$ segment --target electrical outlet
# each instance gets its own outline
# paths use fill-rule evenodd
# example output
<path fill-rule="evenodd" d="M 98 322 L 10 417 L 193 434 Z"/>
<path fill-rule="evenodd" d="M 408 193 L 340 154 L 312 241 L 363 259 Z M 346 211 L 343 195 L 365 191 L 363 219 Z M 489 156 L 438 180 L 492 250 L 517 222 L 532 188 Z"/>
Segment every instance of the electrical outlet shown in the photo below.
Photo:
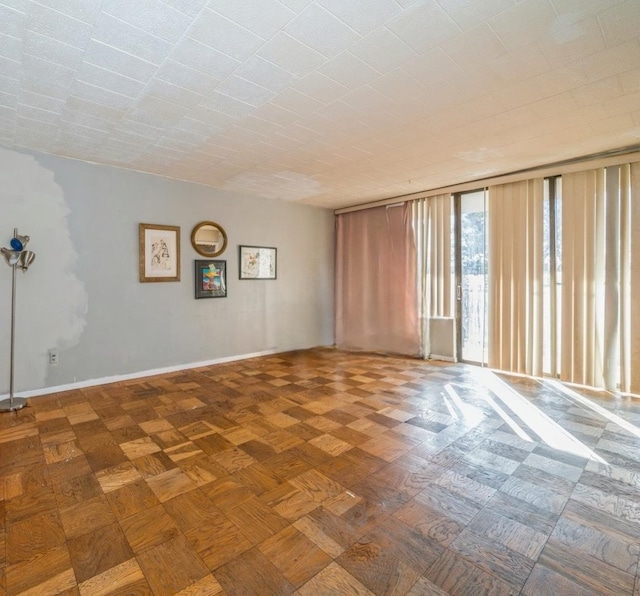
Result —
<path fill-rule="evenodd" d="M 52 349 L 48 351 L 49 360 L 49 364 L 53 366 L 58 365 L 59 361 L 58 356 L 58 350 L 56 349 Z"/>

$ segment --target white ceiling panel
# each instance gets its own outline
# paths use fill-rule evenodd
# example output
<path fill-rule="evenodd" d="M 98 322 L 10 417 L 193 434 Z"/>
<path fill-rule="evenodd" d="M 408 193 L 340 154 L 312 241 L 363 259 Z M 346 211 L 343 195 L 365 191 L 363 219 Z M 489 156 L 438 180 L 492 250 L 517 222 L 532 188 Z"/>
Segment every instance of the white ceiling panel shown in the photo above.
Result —
<path fill-rule="evenodd" d="M 382 27 L 371 33 L 361 40 L 353 45 L 350 50 L 354 55 L 381 73 L 385 73 L 409 61 L 417 56 L 416 52 L 396 35 L 386 27 Z"/>
<path fill-rule="evenodd" d="M 253 116 L 271 123 L 279 125 L 282 127 L 290 125 L 299 119 L 299 116 L 295 113 L 271 103 L 267 103 L 253 112 Z"/>
<path fill-rule="evenodd" d="M 601 26 L 596 17 L 588 17 L 582 20 L 566 24 L 562 22 L 556 22 L 550 31 L 541 37 L 537 42 L 541 50 L 552 64 L 558 65 L 603 51 L 607 46 L 603 35 Z"/>
<path fill-rule="evenodd" d="M 568 23 L 579 21 L 587 16 L 598 14 L 620 3 L 625 0 L 552 0 L 555 10 L 562 20 Z"/>
<path fill-rule="evenodd" d="M 293 86 L 293 88 L 324 103 L 330 103 L 342 97 L 348 93 L 348 88 L 318 71 L 314 72 L 299 80 Z"/>
<path fill-rule="evenodd" d="M 33 5 L 27 16 L 26 23 L 26 29 L 78 48 L 84 48 L 91 36 L 93 27 L 89 24 L 85 22 L 38 4 Z"/>
<path fill-rule="evenodd" d="M 624 93 L 628 94 L 633 93 L 640 90 L 640 69 L 633 69 L 625 72 L 618 77 Z"/>
<path fill-rule="evenodd" d="M 93 24 L 101 11 L 102 0 L 38 0 L 38 4 L 54 9 L 59 12 L 88 23 Z M 0 4 L 15 5 L 16 9 L 26 12 L 33 6 L 32 0 L 2 0 Z"/>
<path fill-rule="evenodd" d="M 144 83 L 129 78 L 121 75 L 113 71 L 96 66 L 87 62 L 83 62 L 77 72 L 77 81 L 105 89 L 133 99 L 137 98 L 145 87 Z"/>
<path fill-rule="evenodd" d="M 202 9 L 208 2 L 208 0 L 161 0 L 166 4 L 186 14 L 191 17 L 196 17 Z M 100 0 L 95 0 L 93 1 L 99 4 Z M 78 1 L 87 1 L 85 0 L 75 0 Z M 56 0 L 59 1 L 66 1 L 64 0 Z"/>
<path fill-rule="evenodd" d="M 133 105 L 135 100 L 119 93 L 108 90 L 103 87 L 99 87 L 76 80 L 73 85 L 73 96 L 102 105 L 110 106 L 119 109 L 128 109 Z"/>
<path fill-rule="evenodd" d="M 153 75 L 157 69 L 156 65 L 149 62 L 120 49 L 114 47 L 92 39 L 89 43 L 85 53 L 85 61 L 90 64 L 101 67 L 108 70 L 112 70 L 124 76 L 143 82 L 147 82 Z"/>
<path fill-rule="evenodd" d="M 192 19 L 183 13 L 174 9 L 160 0 L 137 0 L 133 2 L 129 0 L 102 0 L 101 8 L 104 13 L 109 14 L 157 36 L 172 42 L 177 41 L 191 24 Z"/>
<path fill-rule="evenodd" d="M 309 96 L 292 89 L 287 89 L 274 98 L 272 103 L 277 106 L 303 116 L 310 114 L 323 107 L 323 103 Z"/>
<path fill-rule="evenodd" d="M 21 79 L 22 88 L 43 95 L 48 95 L 59 99 L 63 99 L 69 95 L 73 89 L 76 79 L 74 70 L 66 67 L 54 64 L 43 59 L 28 55 L 24 55 L 22 65 L 27 68 L 23 73 Z"/>
<path fill-rule="evenodd" d="M 238 76 L 232 75 L 225 80 L 217 87 L 217 91 L 232 98 L 248 104 L 251 106 L 257 107 L 265 103 L 275 95 L 273 92 Z"/>
<path fill-rule="evenodd" d="M 26 19 L 25 13 L 11 8 L 0 3 L 0 23 L 2 23 L 2 33 L 9 36 L 19 38 L 25 25 Z"/>
<path fill-rule="evenodd" d="M 450 16 L 458 26 L 464 30 L 470 29 L 486 21 L 490 18 L 514 6 L 518 0 L 484 0 L 480 1 L 474 0 L 437 0 L 442 7 Z"/>
<path fill-rule="evenodd" d="M 250 0 L 0 0 L 0 143 L 150 172 L 261 196 L 334 207 L 380 199 L 628 146 L 640 144 L 640 3 L 634 0 Z"/>
<path fill-rule="evenodd" d="M 464 68 L 476 68 L 490 60 L 501 58 L 507 54 L 507 50 L 504 45 L 490 27 L 486 24 L 482 24 L 473 29 L 454 36 L 443 42 L 440 46 L 457 64 Z"/>
<path fill-rule="evenodd" d="M 3 77 L 16 80 L 20 80 L 22 71 L 21 65 L 21 61 L 17 60 L 13 60 L 0 55 L 0 71 Z"/>
<path fill-rule="evenodd" d="M 281 3 L 290 9 L 296 12 L 300 12 L 313 1 L 311 0 L 280 0 Z"/>
<path fill-rule="evenodd" d="M 169 58 L 189 67 L 199 71 L 211 77 L 222 80 L 231 74 L 240 66 L 241 62 L 232 58 L 213 48 L 188 37 L 181 40 L 175 47 L 169 57 Z"/>
<path fill-rule="evenodd" d="M 66 103 L 62 100 L 57 100 L 48 96 L 42 95 L 24 90 L 16 90 L 20 103 L 26 106 L 31 106 L 51 112 L 61 113 L 65 107 Z"/>
<path fill-rule="evenodd" d="M 0 92 L 9 95 L 16 95 L 24 93 L 20 88 L 20 81 L 6 77 L 0 75 Z"/>
<path fill-rule="evenodd" d="M 603 51 L 569 63 L 566 67 L 572 74 L 585 82 L 594 82 L 606 78 L 615 74 L 622 74 L 630 70 L 638 69 L 640 62 L 640 40 L 636 39 L 614 47 L 608 50 Z"/>
<path fill-rule="evenodd" d="M 203 73 L 172 60 L 165 60 L 156 72 L 154 76 L 156 78 L 189 90 L 204 96 L 213 91 L 220 81 Z"/>
<path fill-rule="evenodd" d="M 299 15 L 286 27 L 285 31 L 294 38 L 317 51 L 326 57 L 333 57 L 350 46 L 360 38 L 359 34 L 319 5 L 313 3 Z"/>
<path fill-rule="evenodd" d="M 446 54 L 442 48 L 435 48 L 424 55 L 409 61 L 403 65 L 404 70 L 424 85 L 438 84 L 456 76 L 464 75 L 462 68 L 457 64 Z"/>
<path fill-rule="evenodd" d="M 237 60 L 242 61 L 248 58 L 263 44 L 263 39 L 231 20 L 215 12 L 205 9 L 189 30 L 189 36 L 196 40 L 217 50 Z"/>
<path fill-rule="evenodd" d="M 425 2 L 417 2 L 388 22 L 387 27 L 418 53 L 423 53 L 443 42 L 460 32 L 460 28 L 435 0 L 429 0 Z"/>
<path fill-rule="evenodd" d="M 306 75 L 315 70 L 325 62 L 325 58 L 318 52 L 302 43 L 286 33 L 281 31 L 265 44 L 258 52 L 259 56 L 287 70 L 298 77 Z"/>
<path fill-rule="evenodd" d="M 282 91 L 288 88 L 296 78 L 292 73 L 254 54 L 236 69 L 235 74 L 243 78 L 251 81 L 275 93 Z"/>
<path fill-rule="evenodd" d="M 400 7 L 394 2 L 390 2 L 386 0 L 352 0 L 348 1 L 340 0 L 318 0 L 318 3 L 331 12 L 354 30 L 363 35 L 364 35 L 383 25 L 393 17 L 400 12 Z"/>
<path fill-rule="evenodd" d="M 489 65 L 503 80 L 509 82 L 526 81 L 550 70 L 551 66 L 545 55 L 538 45 L 534 44 L 528 44 L 520 49 L 518 53 L 510 53 L 490 61 Z"/>
<path fill-rule="evenodd" d="M 146 111 L 151 117 L 155 117 L 155 121 L 156 125 L 161 125 L 165 127 L 171 126 L 188 112 L 188 108 L 172 103 L 151 95 L 146 95 L 136 102 L 135 107 Z"/>
<path fill-rule="evenodd" d="M 131 25 L 124 21 L 104 13 L 100 13 L 96 20 L 96 25 L 92 34 L 93 39 L 136 56 L 153 64 L 161 64 L 173 49 L 173 44 L 157 36 Z"/>
<path fill-rule="evenodd" d="M 158 98 L 171 103 L 189 108 L 191 108 L 198 104 L 203 98 L 203 96 L 184 87 L 164 80 L 154 79 L 147 86 L 145 90 L 147 95 Z"/>
<path fill-rule="evenodd" d="M 230 2 L 226 0 L 211 0 L 209 4 L 210 8 L 254 33 L 265 39 L 269 39 L 288 24 L 297 14 L 276 0 L 245 0 L 241 2 Z"/>
<path fill-rule="evenodd" d="M 17 40 L 22 47 L 21 49 L 24 54 L 39 57 L 46 56 L 47 60 L 56 64 L 73 69 L 78 69 L 82 65 L 84 58 L 84 49 L 79 47 L 72 46 L 43 35 L 30 31 L 25 31 L 22 40 Z M 0 41 L 0 45 L 5 46 L 4 41 Z"/>
<path fill-rule="evenodd" d="M 559 19 L 549 0 L 526 0 L 488 20 L 490 26 L 505 46 L 509 49 L 517 48 L 537 40 L 560 24 Z"/>
<path fill-rule="evenodd" d="M 637 39 L 639 35 L 640 11 L 640 3 L 636 0 L 629 0 L 619 4 L 601 14 L 598 19 L 608 46 L 616 45 L 625 41 L 630 40 Z"/>
<path fill-rule="evenodd" d="M 319 72 L 350 89 L 355 89 L 376 79 L 380 76 L 380 72 L 364 62 L 347 50 L 324 64 L 319 68 Z"/>
<path fill-rule="evenodd" d="M 0 36 L 0 56 L 8 60 L 20 62 L 22 53 L 22 39 L 2 34 Z"/>

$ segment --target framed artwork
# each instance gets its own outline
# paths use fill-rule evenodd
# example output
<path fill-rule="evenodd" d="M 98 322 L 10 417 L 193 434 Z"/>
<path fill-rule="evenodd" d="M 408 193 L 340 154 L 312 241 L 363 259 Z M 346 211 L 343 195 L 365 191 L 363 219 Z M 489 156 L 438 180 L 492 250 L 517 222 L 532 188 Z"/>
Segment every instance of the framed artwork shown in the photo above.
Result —
<path fill-rule="evenodd" d="M 272 247 L 263 247 L 239 245 L 239 279 L 276 279 L 277 269 L 277 249 Z"/>
<path fill-rule="evenodd" d="M 140 282 L 157 282 L 180 281 L 180 228 L 176 226 L 170 226 L 140 223 L 139 228 L 139 268 Z"/>
<path fill-rule="evenodd" d="M 195 260 L 195 299 L 206 298 L 227 297 L 226 272 L 226 261 L 222 260 L 216 260 L 205 259 L 201 260 Z"/>

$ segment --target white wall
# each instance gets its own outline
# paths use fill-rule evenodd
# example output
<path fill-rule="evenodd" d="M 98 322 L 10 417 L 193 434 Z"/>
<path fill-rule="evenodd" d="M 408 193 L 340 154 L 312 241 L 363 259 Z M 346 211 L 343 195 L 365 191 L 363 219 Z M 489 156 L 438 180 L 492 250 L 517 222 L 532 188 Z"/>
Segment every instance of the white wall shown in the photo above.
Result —
<path fill-rule="evenodd" d="M 189 183 L 25 151 L 0 148 L 0 246 L 8 246 L 14 227 L 32 237 L 28 248 L 36 252 L 36 260 L 27 273 L 18 272 L 17 295 L 16 392 L 54 386 L 272 350 L 283 351 L 333 343 L 333 212 L 272 199 L 257 199 Z M 226 252 L 218 258 L 227 260 L 228 298 L 194 300 L 194 260 L 200 257 L 189 244 L 192 227 L 203 220 L 215 220 L 225 228 L 229 240 Z M 180 225 L 182 282 L 141 284 L 138 279 L 138 223 Z M 278 279 L 274 281 L 238 280 L 238 244 L 274 246 L 278 249 Z M 8 392 L 8 378 L 11 269 L 0 262 L 0 395 Z M 50 348 L 59 349 L 59 365 L 50 367 L 47 354 Z"/>

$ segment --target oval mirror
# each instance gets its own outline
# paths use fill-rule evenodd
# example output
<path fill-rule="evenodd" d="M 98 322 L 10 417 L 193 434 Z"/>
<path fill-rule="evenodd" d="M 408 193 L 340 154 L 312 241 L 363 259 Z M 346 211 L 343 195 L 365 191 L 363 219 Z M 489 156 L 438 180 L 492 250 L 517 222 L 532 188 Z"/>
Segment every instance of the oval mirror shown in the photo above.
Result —
<path fill-rule="evenodd" d="M 217 223 L 210 221 L 203 221 L 196 225 L 193 229 L 191 236 L 191 242 L 194 249 L 201 255 L 207 257 L 214 257 L 223 253 L 226 248 L 227 242 L 227 236 L 225 230 Z"/>

